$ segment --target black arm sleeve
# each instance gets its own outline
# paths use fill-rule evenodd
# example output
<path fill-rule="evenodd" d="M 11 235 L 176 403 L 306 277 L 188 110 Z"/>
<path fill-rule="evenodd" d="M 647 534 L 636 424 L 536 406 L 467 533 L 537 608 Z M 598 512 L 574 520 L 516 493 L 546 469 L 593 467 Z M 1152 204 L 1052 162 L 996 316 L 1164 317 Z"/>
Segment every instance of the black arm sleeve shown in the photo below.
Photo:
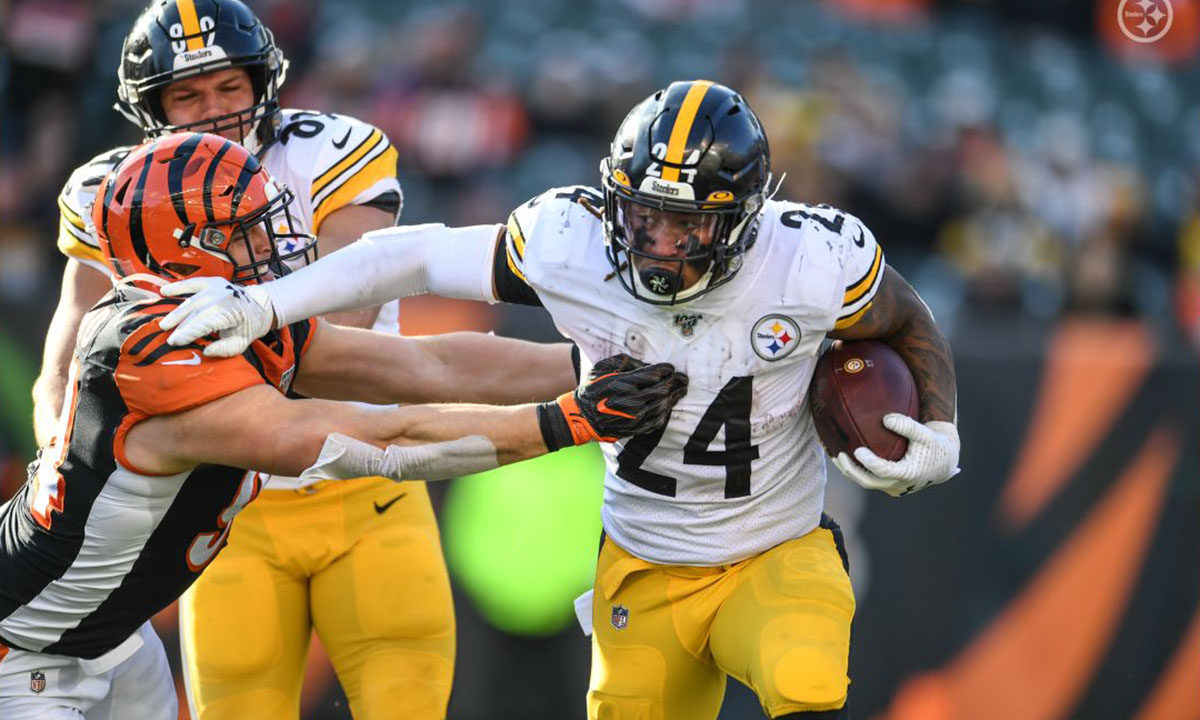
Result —
<path fill-rule="evenodd" d="M 497 299 L 501 302 L 541 307 L 543 304 L 536 293 L 516 271 L 509 265 L 507 253 L 507 230 L 498 234 L 493 263 L 493 280 Z"/>

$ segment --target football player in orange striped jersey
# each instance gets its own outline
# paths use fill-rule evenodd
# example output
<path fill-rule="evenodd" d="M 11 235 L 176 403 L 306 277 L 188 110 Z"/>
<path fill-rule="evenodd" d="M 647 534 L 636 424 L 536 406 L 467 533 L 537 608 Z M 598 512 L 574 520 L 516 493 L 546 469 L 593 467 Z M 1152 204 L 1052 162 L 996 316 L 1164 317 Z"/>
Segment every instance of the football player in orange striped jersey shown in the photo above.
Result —
<path fill-rule="evenodd" d="M 433 512 L 424 486 L 416 481 L 399 488 L 379 478 L 327 485 L 274 474 L 267 478 L 261 502 L 245 515 L 223 556 L 183 600 L 181 617 L 189 693 L 199 717 L 297 717 L 303 666 L 313 629 L 319 633 L 356 717 L 441 718 L 448 702 L 455 658 L 455 625 L 449 582 Z M 294 196 L 293 216 L 299 230 L 316 234 L 321 254 L 328 254 L 369 231 L 395 224 L 404 198 L 396 173 L 397 153 L 381 130 L 346 115 L 280 108 L 278 93 L 286 78 L 287 63 L 270 32 L 240 0 L 155 0 L 140 17 L 126 39 L 119 67 L 118 108 L 150 138 L 181 129 L 213 132 L 244 144 Z M 49 444 L 63 400 L 70 357 L 81 316 L 111 287 L 111 272 L 105 265 L 89 215 L 99 180 L 131 149 L 123 146 L 103 153 L 76 170 L 63 188 L 58 246 L 67 256 L 59 303 L 46 339 L 42 369 L 34 390 L 36 428 L 39 444 Z M 325 317 L 341 324 L 399 332 L 396 302 Z M 319 542 L 291 528 L 315 523 L 325 526 Z M 386 565 L 397 569 L 382 575 L 372 568 Z M 248 606 L 245 597 L 264 598 Z M 468 343 L 456 335 L 449 343 Z"/>

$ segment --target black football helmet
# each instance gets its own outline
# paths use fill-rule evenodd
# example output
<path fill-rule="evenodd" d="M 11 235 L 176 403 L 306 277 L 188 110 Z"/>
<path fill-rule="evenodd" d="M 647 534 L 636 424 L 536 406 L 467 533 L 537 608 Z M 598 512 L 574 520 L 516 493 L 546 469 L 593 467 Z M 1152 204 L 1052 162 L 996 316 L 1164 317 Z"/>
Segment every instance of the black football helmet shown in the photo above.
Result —
<path fill-rule="evenodd" d="M 184 129 L 218 133 L 232 128 L 250 128 L 241 141 L 253 152 L 265 148 L 276 136 L 279 109 L 278 92 L 285 79 L 288 64 L 269 30 L 241 0 L 157 0 L 145 9 L 124 41 L 118 73 L 118 99 L 115 108 L 152 138 Z M 249 72 L 255 98 L 255 105 L 218 118 L 190 124 L 169 125 L 160 101 L 162 90 L 171 83 L 185 78 L 234 67 L 244 67 Z"/>
<path fill-rule="evenodd" d="M 757 237 L 757 217 L 765 202 L 770 176 L 769 145 L 760 123 L 742 97 L 728 87 L 709 81 L 677 81 L 638 104 L 624 119 L 612 143 L 609 157 L 601 163 L 605 200 L 604 227 L 608 258 L 623 287 L 640 300 L 657 305 L 671 305 L 698 297 L 729 281 L 741 267 L 743 254 Z M 684 253 L 665 256 L 651 252 L 638 220 L 657 213 L 698 231 L 681 244 Z M 697 281 L 685 287 L 684 268 L 690 265 L 702 272 Z M 712 238 L 708 243 L 697 240 L 701 233 Z M 639 269 L 639 258 L 648 265 Z"/>

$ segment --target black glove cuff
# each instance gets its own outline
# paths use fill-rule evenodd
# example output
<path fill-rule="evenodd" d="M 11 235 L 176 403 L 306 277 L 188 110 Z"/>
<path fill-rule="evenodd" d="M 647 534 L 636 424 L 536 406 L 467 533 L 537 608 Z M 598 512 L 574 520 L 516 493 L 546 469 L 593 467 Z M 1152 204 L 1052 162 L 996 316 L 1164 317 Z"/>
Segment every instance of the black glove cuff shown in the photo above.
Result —
<path fill-rule="evenodd" d="M 538 404 L 536 409 L 542 438 L 549 452 L 553 452 L 562 448 L 575 445 L 574 439 L 566 419 L 563 414 L 562 410 L 556 401 L 551 401 Z"/>

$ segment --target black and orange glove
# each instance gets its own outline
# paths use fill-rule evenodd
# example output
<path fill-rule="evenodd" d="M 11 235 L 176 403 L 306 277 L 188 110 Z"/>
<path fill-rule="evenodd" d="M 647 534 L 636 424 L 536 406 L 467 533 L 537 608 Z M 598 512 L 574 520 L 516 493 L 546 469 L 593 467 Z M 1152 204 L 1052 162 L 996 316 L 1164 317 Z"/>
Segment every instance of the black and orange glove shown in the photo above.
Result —
<path fill-rule="evenodd" d="M 543 403 L 538 406 L 538 418 L 544 441 L 550 451 L 594 441 L 613 442 L 620 438 L 656 431 L 665 425 L 675 404 L 687 391 L 687 377 L 668 363 L 646 364 L 627 355 L 616 355 L 599 361 L 593 368 L 586 384 L 552 402 Z"/>

